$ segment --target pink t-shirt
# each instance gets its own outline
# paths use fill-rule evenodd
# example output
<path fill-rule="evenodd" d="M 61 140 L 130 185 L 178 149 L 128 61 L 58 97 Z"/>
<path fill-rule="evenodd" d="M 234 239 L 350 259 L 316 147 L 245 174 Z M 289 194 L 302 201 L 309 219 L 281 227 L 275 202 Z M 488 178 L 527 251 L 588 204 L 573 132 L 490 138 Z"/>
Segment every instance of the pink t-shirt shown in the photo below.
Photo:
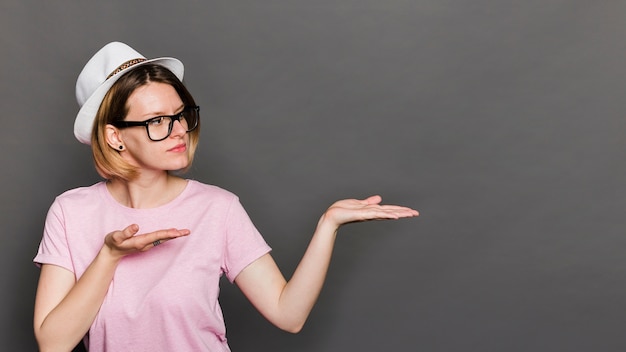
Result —
<path fill-rule="evenodd" d="M 46 219 L 43 237 L 34 263 L 57 265 L 72 271 L 79 279 L 101 248 L 105 235 L 134 223 L 139 224 L 139 234 L 167 228 L 186 228 L 191 230 L 191 235 L 166 242 L 146 252 L 127 256 L 119 264 L 99 312 L 89 331 L 87 342 L 89 352 L 108 351 L 229 351 L 222 312 L 218 301 L 220 276 L 224 273 L 231 282 L 247 265 L 271 250 L 251 221 L 235 195 L 220 188 L 189 180 L 185 189 L 176 199 L 161 207 L 149 209 L 136 209 L 125 207 L 114 200 L 108 191 L 104 182 L 68 191 L 58 197 L 52 205 Z"/>

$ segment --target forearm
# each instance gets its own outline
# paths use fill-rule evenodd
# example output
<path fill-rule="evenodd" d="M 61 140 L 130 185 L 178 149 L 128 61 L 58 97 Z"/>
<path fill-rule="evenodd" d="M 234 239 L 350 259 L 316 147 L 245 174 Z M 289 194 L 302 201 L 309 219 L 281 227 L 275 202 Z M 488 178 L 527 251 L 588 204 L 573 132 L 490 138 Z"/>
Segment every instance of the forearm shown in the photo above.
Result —
<path fill-rule="evenodd" d="M 69 351 L 84 337 L 94 320 L 101 306 L 113 276 L 119 260 L 109 255 L 105 245 L 80 278 L 63 299 L 41 322 L 39 326 L 35 326 L 35 332 L 41 351 Z"/>
<path fill-rule="evenodd" d="M 288 331 L 297 332 L 302 328 L 318 298 L 326 278 L 331 259 L 337 232 L 337 226 L 327 221 L 322 217 L 307 249 L 296 269 L 292 277 L 285 286 L 280 297 L 278 305 L 282 322 Z"/>
<path fill-rule="evenodd" d="M 372 220 L 387 220 L 418 216 L 418 211 L 406 207 L 393 205 L 380 205 L 381 196 L 372 196 L 363 200 L 349 199 L 336 202 L 322 215 L 311 241 L 291 279 L 287 282 L 269 254 L 258 259 L 239 274 L 236 281 L 244 293 L 261 313 L 275 325 L 287 331 L 294 332 L 300 331 L 311 311 L 321 291 L 330 263 L 338 228 L 343 224 Z"/>

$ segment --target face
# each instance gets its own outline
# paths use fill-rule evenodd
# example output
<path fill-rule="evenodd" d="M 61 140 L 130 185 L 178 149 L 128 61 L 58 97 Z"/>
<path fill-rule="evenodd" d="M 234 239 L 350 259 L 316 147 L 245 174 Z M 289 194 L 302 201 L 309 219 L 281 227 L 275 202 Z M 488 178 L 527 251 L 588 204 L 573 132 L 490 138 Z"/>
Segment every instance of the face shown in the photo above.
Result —
<path fill-rule="evenodd" d="M 144 127 L 134 127 L 119 129 L 109 125 L 108 130 L 109 143 L 114 149 L 123 144 L 124 148 L 119 154 L 131 164 L 140 168 L 143 172 L 160 172 L 185 168 L 189 162 L 187 147 L 189 139 L 188 133 L 179 121 L 175 121 L 170 135 L 163 140 L 157 142 L 150 140 Z M 127 102 L 128 108 L 128 113 L 124 120 L 129 121 L 143 121 L 156 116 L 173 115 L 182 111 L 184 107 L 183 102 L 173 87 L 168 84 L 151 82 L 136 89 L 130 96 Z"/>

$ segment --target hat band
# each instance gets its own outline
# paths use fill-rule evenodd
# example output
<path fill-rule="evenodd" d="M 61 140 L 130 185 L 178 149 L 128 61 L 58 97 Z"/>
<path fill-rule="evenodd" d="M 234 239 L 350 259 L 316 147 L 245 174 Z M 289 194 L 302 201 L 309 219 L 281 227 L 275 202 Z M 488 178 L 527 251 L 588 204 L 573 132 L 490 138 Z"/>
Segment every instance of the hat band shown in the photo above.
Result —
<path fill-rule="evenodd" d="M 136 58 L 138 59 L 133 59 L 126 62 L 121 65 L 108 75 L 106 79 L 108 79 L 120 72 L 132 66 L 145 61 L 147 60 L 143 58 Z"/>

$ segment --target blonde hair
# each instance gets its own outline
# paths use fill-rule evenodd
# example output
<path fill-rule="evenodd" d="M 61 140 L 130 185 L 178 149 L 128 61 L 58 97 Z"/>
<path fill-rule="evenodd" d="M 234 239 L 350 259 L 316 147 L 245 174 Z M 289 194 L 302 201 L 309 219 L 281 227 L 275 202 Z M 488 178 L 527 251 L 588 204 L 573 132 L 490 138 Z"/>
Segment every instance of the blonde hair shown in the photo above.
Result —
<path fill-rule="evenodd" d="M 170 71 L 162 66 L 153 64 L 145 64 L 137 67 L 122 76 L 109 90 L 103 100 L 96 114 L 91 137 L 91 146 L 96 170 L 104 179 L 119 179 L 127 181 L 134 180 L 139 174 L 139 170 L 122 158 L 119 152 L 109 145 L 106 138 L 106 126 L 112 122 L 124 119 L 128 111 L 127 101 L 131 94 L 138 88 L 152 82 L 169 84 L 175 89 L 185 106 L 196 106 L 195 101 L 182 82 Z M 198 127 L 189 133 L 189 141 L 187 151 L 190 163 L 181 171 L 187 171 L 191 166 L 199 138 L 200 122 L 198 120 Z"/>

